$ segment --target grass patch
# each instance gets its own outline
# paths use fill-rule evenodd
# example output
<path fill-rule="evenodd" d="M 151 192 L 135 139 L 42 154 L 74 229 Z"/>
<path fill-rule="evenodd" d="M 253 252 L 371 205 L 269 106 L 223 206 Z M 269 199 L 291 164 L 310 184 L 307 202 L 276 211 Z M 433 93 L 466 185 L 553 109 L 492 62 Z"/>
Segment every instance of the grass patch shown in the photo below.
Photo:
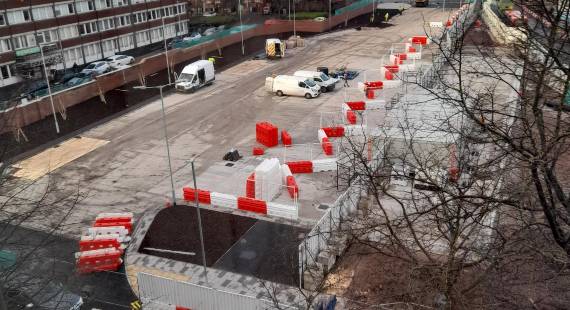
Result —
<path fill-rule="evenodd" d="M 238 16 L 222 15 L 220 16 L 209 16 L 211 17 L 205 16 L 191 17 L 189 22 L 191 26 L 192 25 L 209 24 L 217 26 L 221 25 L 228 24 L 238 21 Z"/>

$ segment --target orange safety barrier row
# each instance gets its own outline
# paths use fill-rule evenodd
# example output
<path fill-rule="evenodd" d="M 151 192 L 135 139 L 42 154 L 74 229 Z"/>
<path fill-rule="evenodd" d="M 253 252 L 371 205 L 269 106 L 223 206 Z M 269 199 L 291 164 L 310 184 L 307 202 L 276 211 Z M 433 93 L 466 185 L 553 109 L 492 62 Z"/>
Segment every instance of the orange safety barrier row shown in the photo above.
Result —
<path fill-rule="evenodd" d="M 344 135 L 345 128 L 343 127 L 324 127 L 326 128 L 321 128 L 325 133 L 328 137 L 343 137 Z"/>
<path fill-rule="evenodd" d="M 356 124 L 357 120 L 357 119 L 356 115 L 354 111 L 348 110 L 346 113 L 347 121 L 351 124 Z"/>
<path fill-rule="evenodd" d="M 298 197 L 298 193 L 299 189 L 294 177 L 292 176 L 287 176 L 286 181 L 288 191 L 292 199 L 293 198 L 294 199 Z"/>
<path fill-rule="evenodd" d="M 333 155 L 333 146 L 331 142 L 329 141 L 328 137 L 324 137 L 326 138 L 323 138 L 321 145 L 325 154 L 329 156 Z M 349 112 L 351 112 L 350 110 Z"/>
<path fill-rule="evenodd" d="M 238 197 L 237 200 L 238 209 L 240 210 L 253 212 L 263 214 L 267 214 L 267 205 L 265 201 L 244 197 Z"/>
<path fill-rule="evenodd" d="M 282 130 L 281 133 L 281 140 L 283 145 L 288 146 L 292 145 L 292 140 L 291 136 L 286 130 Z"/>
<path fill-rule="evenodd" d="M 247 178 L 246 183 L 246 197 L 251 198 L 255 198 L 255 172 L 254 172 Z"/>
<path fill-rule="evenodd" d="M 363 101 L 357 101 L 353 102 L 346 102 L 346 103 L 352 111 L 353 110 L 365 110 L 365 102 Z"/>
<path fill-rule="evenodd" d="M 260 122 L 256 124 L 256 141 L 268 147 L 272 147 L 278 145 L 278 128 L 272 124 L 268 122 Z"/>
<path fill-rule="evenodd" d="M 198 189 L 197 191 L 195 189 L 188 187 L 184 187 L 183 190 L 183 196 L 185 201 L 194 202 L 195 202 L 196 196 L 195 197 L 196 191 L 198 194 L 198 201 L 201 203 L 207 204 L 211 204 L 211 197 L 210 192 L 206 190 L 202 190 Z"/>
<path fill-rule="evenodd" d="M 121 226 L 128 230 L 129 235 L 130 234 L 132 230 L 132 223 L 128 222 L 98 222 L 96 221 L 93 225 L 93 227 L 112 227 Z"/>
<path fill-rule="evenodd" d="M 286 163 L 290 169 L 291 173 L 312 173 L 313 171 L 313 165 L 311 161 L 296 161 L 294 162 L 288 162 Z"/>
<path fill-rule="evenodd" d="M 256 156 L 263 155 L 264 153 L 264 149 L 259 147 L 253 147 L 252 152 L 253 155 Z"/>

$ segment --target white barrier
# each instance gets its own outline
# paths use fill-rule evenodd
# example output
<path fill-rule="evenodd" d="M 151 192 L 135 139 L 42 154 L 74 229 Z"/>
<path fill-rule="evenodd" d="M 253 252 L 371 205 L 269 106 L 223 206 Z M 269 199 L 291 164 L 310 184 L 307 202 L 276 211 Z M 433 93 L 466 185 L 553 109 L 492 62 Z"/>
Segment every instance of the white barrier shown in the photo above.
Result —
<path fill-rule="evenodd" d="M 234 209 L 237 209 L 237 197 L 231 195 L 220 193 L 215 192 L 211 192 L 210 194 L 211 204 L 212 206 L 216 206 Z"/>
<path fill-rule="evenodd" d="M 318 132 L 318 138 L 320 144 L 324 138 L 327 138 L 327 136 L 323 129 L 319 129 Z"/>
<path fill-rule="evenodd" d="M 313 172 L 333 171 L 337 170 L 337 159 L 335 158 L 328 158 L 324 159 L 312 160 L 313 168 Z"/>
<path fill-rule="evenodd" d="M 96 220 L 106 218 L 133 218 L 133 213 L 129 212 L 119 213 L 113 213 L 110 212 L 106 213 L 101 213 L 96 216 Z"/>
<path fill-rule="evenodd" d="M 255 198 L 261 200 L 270 201 L 278 195 L 281 189 L 277 186 L 273 186 L 273 184 L 282 184 L 282 179 L 281 166 L 278 158 L 272 158 L 270 159 L 265 159 L 261 164 L 256 167 L 255 172 Z"/>
<path fill-rule="evenodd" d="M 282 174 L 282 184 L 287 185 L 287 177 L 293 175 L 288 165 L 287 164 L 283 164 L 282 166 L 281 164 Z"/>
<path fill-rule="evenodd" d="M 88 228 L 87 235 L 88 236 L 94 236 L 92 237 L 104 235 L 106 236 L 111 235 L 118 235 L 123 238 L 127 237 L 129 233 L 127 229 L 123 226 L 111 226 L 109 227 L 92 227 Z"/>
<path fill-rule="evenodd" d="M 292 205 L 288 205 L 277 203 L 271 202 L 267 202 L 267 215 L 274 216 L 282 217 L 296 220 L 297 218 L 298 220 L 298 209 L 296 206 Z"/>
<path fill-rule="evenodd" d="M 115 248 L 105 248 L 103 249 L 98 249 L 85 251 L 77 252 L 75 254 L 75 259 L 82 258 L 95 257 L 99 256 L 122 255 L 122 250 Z"/>

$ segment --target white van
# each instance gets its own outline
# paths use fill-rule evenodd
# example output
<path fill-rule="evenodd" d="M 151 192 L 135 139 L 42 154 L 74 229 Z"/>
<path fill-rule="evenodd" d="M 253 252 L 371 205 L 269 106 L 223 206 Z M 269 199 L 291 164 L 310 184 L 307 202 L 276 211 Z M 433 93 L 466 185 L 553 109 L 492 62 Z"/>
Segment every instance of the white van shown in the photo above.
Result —
<path fill-rule="evenodd" d="M 297 76 L 312 79 L 317 83 L 320 87 L 321 92 L 325 92 L 334 90 L 335 85 L 338 80 L 329 76 L 322 72 L 312 71 L 296 71 L 293 76 Z"/>
<path fill-rule="evenodd" d="M 215 75 L 214 66 L 212 62 L 205 60 L 200 60 L 186 66 L 177 78 L 175 83 L 175 87 L 177 91 L 188 92 L 192 92 L 206 85 L 212 84 L 215 79 Z"/>
<path fill-rule="evenodd" d="M 265 86 L 268 91 L 276 94 L 279 96 L 287 95 L 294 96 L 303 96 L 308 99 L 317 97 L 320 93 L 319 87 L 313 80 L 302 77 L 294 76 L 281 75 L 274 77 L 267 77 Z"/>

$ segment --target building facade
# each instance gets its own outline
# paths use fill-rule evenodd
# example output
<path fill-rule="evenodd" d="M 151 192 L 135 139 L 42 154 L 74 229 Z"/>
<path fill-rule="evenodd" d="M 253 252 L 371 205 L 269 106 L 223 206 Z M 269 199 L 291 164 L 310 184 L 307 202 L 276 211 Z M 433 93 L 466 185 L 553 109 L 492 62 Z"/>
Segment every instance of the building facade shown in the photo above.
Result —
<path fill-rule="evenodd" d="M 163 31 L 166 38 L 187 34 L 188 30 L 188 0 L 8 0 L 0 2 L 0 87 L 16 83 L 23 79 L 37 77 L 43 69 L 42 54 L 47 67 L 53 69 L 64 69 L 98 60 L 116 54 L 163 41 Z"/>

